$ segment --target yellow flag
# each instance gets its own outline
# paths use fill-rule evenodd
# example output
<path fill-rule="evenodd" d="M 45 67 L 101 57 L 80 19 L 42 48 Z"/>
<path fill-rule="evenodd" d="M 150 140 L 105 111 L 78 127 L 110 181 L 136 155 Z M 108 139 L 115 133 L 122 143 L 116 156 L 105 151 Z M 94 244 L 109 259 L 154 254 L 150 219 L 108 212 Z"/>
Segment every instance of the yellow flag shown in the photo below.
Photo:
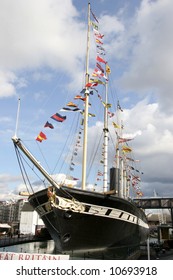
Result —
<path fill-rule="evenodd" d="M 128 146 L 123 146 L 122 149 L 123 152 L 127 152 L 127 153 L 132 151 L 132 149 Z"/>
<path fill-rule="evenodd" d="M 108 64 L 106 64 L 106 73 L 109 74 L 111 73 L 111 70 Z"/>
<path fill-rule="evenodd" d="M 114 122 L 112 122 L 112 123 L 115 129 L 116 128 L 121 128 L 121 126 L 120 126 Z"/>
<path fill-rule="evenodd" d="M 108 103 L 106 103 L 102 101 L 103 106 L 107 108 L 109 108 L 113 105 L 112 104 Z"/>
<path fill-rule="evenodd" d="M 77 107 L 77 105 L 72 102 L 68 102 L 67 106 L 73 107 Z"/>

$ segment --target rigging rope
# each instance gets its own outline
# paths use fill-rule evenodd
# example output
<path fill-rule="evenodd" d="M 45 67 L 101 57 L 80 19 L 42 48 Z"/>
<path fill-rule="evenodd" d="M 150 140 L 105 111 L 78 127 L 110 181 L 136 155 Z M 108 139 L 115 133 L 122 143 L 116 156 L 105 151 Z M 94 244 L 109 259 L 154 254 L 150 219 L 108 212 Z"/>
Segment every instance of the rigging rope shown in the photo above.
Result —
<path fill-rule="evenodd" d="M 20 154 L 18 149 L 15 145 L 15 150 L 19 166 L 22 176 L 24 182 L 28 193 L 30 193 L 30 192 L 27 185 L 23 171 L 24 170 L 26 169 L 23 168 L 22 170 L 22 165 L 24 167 L 22 161 L 21 162 L 20 155 L 22 154 Z M 31 186 L 31 189 L 33 192 L 32 188 Z M 26 176 L 26 171 L 25 174 Z M 29 182 L 30 184 L 30 181 Z"/>

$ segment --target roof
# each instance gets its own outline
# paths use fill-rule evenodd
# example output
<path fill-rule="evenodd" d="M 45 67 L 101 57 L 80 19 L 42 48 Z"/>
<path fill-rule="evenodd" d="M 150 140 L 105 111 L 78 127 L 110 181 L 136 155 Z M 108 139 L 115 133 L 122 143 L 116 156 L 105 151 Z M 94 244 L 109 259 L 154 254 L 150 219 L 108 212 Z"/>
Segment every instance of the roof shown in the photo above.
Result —
<path fill-rule="evenodd" d="M 0 223 L 0 228 L 11 228 L 11 226 L 5 223 L 1 224 L 3 223 Z"/>
<path fill-rule="evenodd" d="M 29 202 L 25 202 L 22 208 L 22 212 L 33 212 L 34 210 L 34 209 Z"/>

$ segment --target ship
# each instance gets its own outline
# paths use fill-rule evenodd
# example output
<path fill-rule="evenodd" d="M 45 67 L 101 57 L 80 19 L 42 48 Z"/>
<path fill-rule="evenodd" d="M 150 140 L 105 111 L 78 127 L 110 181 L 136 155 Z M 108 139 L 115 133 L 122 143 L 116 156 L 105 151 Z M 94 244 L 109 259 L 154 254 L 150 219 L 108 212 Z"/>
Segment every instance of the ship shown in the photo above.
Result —
<path fill-rule="evenodd" d="M 87 40 L 85 83 L 80 97 L 84 104 L 81 114 L 83 119 L 83 143 L 82 150 L 83 156 L 82 160 L 81 181 L 81 185 L 77 187 L 62 183 L 58 183 L 53 176 L 46 171 L 46 170 L 34 156 L 26 147 L 21 139 L 16 134 L 12 137 L 18 160 L 20 157 L 20 153 L 24 154 L 29 161 L 35 166 L 47 181 L 48 185 L 43 189 L 39 191 L 33 191 L 29 193 L 28 200 L 42 219 L 51 236 L 55 243 L 57 251 L 63 254 L 89 254 L 94 258 L 101 256 L 106 259 L 126 258 L 129 253 L 139 249 L 140 245 L 147 240 L 149 232 L 148 222 L 144 211 L 135 204 L 130 196 L 130 184 L 134 184 L 134 177 L 138 182 L 140 177 L 129 174 L 130 171 L 128 162 L 130 149 L 128 143 L 129 139 L 123 137 L 123 125 L 119 123 L 111 122 L 114 126 L 116 139 L 115 148 L 116 155 L 114 165 L 108 168 L 109 156 L 109 125 L 110 121 L 108 121 L 110 105 L 108 101 L 108 92 L 109 78 L 111 74 L 110 67 L 103 57 L 105 55 L 102 41 L 103 37 L 98 27 L 98 21 L 95 15 L 92 11 L 89 2 L 88 7 Z M 98 95 L 103 107 L 103 158 L 102 170 L 99 175 L 103 175 L 103 188 L 99 190 L 87 188 L 87 156 L 88 148 L 87 141 L 88 133 L 89 99 L 94 92 L 98 93 L 97 86 L 102 86 L 104 89 L 104 98 Z M 96 65 L 94 73 L 97 78 L 91 78 L 89 71 L 89 61 L 90 39 L 91 27 L 95 35 L 97 54 Z M 44 141 L 44 133 L 35 140 Z M 122 111 L 119 101 L 117 103 L 117 112 Z M 61 118 L 61 114 L 56 114 L 56 118 Z"/>

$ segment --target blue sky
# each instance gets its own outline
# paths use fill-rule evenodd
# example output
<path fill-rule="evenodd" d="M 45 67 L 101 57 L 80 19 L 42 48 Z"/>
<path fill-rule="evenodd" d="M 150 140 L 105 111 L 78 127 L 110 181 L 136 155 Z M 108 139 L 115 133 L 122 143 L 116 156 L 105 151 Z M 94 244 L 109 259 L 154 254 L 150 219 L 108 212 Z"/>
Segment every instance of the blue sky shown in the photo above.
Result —
<path fill-rule="evenodd" d="M 18 191 L 24 189 L 24 187 L 11 138 L 15 131 L 18 98 L 21 98 L 21 106 L 18 136 L 31 148 L 33 153 L 39 156 L 39 150 L 35 138 L 42 129 L 45 122 L 55 113 L 65 106 L 68 101 L 73 101 L 73 97 L 80 92 L 84 85 L 84 71 L 86 44 L 87 1 L 73 0 L 36 0 L 25 1 L 17 0 L 0 0 L 1 5 L 0 16 L 1 20 L 0 31 L 1 40 L 0 51 L 0 137 L 1 156 L 0 179 L 0 199 L 4 200 L 17 197 Z M 154 189 L 161 196 L 173 196 L 172 158 L 173 152 L 173 100 L 172 95 L 173 81 L 172 77 L 173 69 L 173 48 L 172 19 L 173 5 L 172 0 L 139 1 L 117 0 L 90 0 L 92 10 L 99 20 L 99 26 L 104 36 L 104 44 L 108 61 L 111 68 L 111 89 L 114 100 L 119 99 L 124 110 L 123 118 L 127 128 L 126 133 L 135 136 L 133 146 L 136 158 L 140 159 L 140 167 L 143 172 L 141 187 L 145 195 L 153 195 Z M 54 132 L 46 130 L 48 140 L 40 144 L 41 152 L 45 152 L 46 161 L 51 163 L 50 172 L 54 170 L 54 164 L 63 151 L 64 140 L 68 133 L 68 128 L 72 127 L 75 134 L 71 116 L 65 126 L 52 122 L 55 126 Z M 94 146 L 95 133 L 95 127 L 91 119 L 90 138 L 90 147 Z M 91 55 L 91 71 L 93 64 L 95 52 L 93 47 Z M 73 176 L 80 177 L 79 170 L 77 166 Z M 63 168 L 58 163 L 59 171 L 63 173 Z M 93 105 L 92 110 L 97 112 L 97 108 Z M 101 124 L 98 119 L 97 127 Z"/>

